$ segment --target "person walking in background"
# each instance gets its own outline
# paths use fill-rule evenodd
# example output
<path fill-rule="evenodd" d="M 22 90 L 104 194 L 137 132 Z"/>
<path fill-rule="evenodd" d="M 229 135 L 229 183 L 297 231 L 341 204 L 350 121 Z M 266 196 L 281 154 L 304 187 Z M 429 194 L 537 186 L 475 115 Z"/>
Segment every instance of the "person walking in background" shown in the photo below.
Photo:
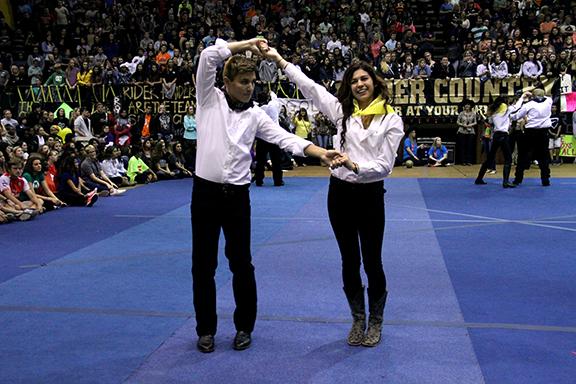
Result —
<path fill-rule="evenodd" d="M 266 57 L 273 59 L 289 78 L 337 128 L 335 149 L 343 155 L 333 161 L 328 196 L 328 211 L 331 224 L 341 252 L 342 264 L 343 288 L 353 317 L 353 323 L 347 339 L 348 345 L 372 347 L 380 343 L 384 309 L 387 297 L 386 279 L 382 263 L 382 250 L 385 221 L 384 196 L 384 179 L 393 169 L 397 149 L 403 136 L 403 122 L 388 103 L 387 89 L 377 76 L 372 66 L 365 62 L 354 62 L 344 73 L 342 84 L 336 96 L 329 93 L 326 88 L 309 78 L 293 64 L 289 63 L 273 48 L 265 47 L 262 51 Z M 368 279 L 368 299 L 369 311 L 368 328 L 366 329 L 365 295 L 360 270 L 362 262 Z"/>
<path fill-rule="evenodd" d="M 251 345 L 251 335 L 255 324 L 257 308 L 257 298 L 256 283 L 250 247 L 250 227 L 251 214 L 249 192 L 250 180 L 251 150 L 255 136 L 301 156 L 315 156 L 328 165 L 338 153 L 320 148 L 301 138 L 285 131 L 262 110 L 251 102 L 257 71 L 255 62 L 237 53 L 249 51 L 256 55 L 260 53 L 259 45 L 265 43 L 264 39 L 254 38 L 249 40 L 230 42 L 218 39 L 215 44 L 203 50 L 200 56 L 197 75 L 197 158 L 191 205 L 192 237 L 192 260 L 193 300 L 196 318 L 197 348 L 206 354 L 215 350 L 214 337 L 217 327 L 215 275 L 218 262 L 218 246 L 221 229 L 226 239 L 225 252 L 232 274 L 232 284 L 236 306 L 233 317 L 236 330 L 233 345 L 234 350 L 244 350 Z M 218 66 L 226 60 L 223 70 L 224 90 L 215 87 Z"/>
<path fill-rule="evenodd" d="M 256 186 L 263 186 L 265 174 L 265 168 L 268 163 L 267 160 L 269 154 L 271 164 L 274 186 L 284 186 L 282 167 L 282 150 L 276 145 L 267 142 L 256 137 L 256 164 L 254 177 Z M 268 86 L 266 84 L 255 97 L 260 106 L 275 123 L 279 125 L 279 110 L 280 106 L 275 93 L 268 90 Z"/>
<path fill-rule="evenodd" d="M 529 166 L 532 157 L 537 160 L 540 168 L 541 178 L 541 182 L 543 186 L 550 186 L 550 171 L 549 167 L 550 155 L 548 148 L 548 132 L 552 125 L 551 118 L 552 98 L 546 97 L 543 89 L 537 88 L 530 92 L 525 92 L 519 99 L 515 105 L 516 111 L 511 115 L 511 119 L 519 120 L 527 116 L 527 121 L 524 127 L 524 139 L 522 144 L 519 149 L 518 159 L 515 174 L 514 184 L 519 185 L 523 182 L 524 172 Z"/>
<path fill-rule="evenodd" d="M 501 149 L 504 157 L 503 178 L 503 188 L 513 188 L 517 186 L 509 182 L 509 177 L 512 164 L 512 152 L 509 144 L 510 116 L 514 109 L 510 107 L 504 102 L 504 98 L 498 97 L 488 108 L 487 114 L 493 128 L 492 142 L 486 158 L 479 171 L 475 184 L 480 185 L 487 184 L 483 179 L 490 165 L 495 164 L 496 150 Z"/>

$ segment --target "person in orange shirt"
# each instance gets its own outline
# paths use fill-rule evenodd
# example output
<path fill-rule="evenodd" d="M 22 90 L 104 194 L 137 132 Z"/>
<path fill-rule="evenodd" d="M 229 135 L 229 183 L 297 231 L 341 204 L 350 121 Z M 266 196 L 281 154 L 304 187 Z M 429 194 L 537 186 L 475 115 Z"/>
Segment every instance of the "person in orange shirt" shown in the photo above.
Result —
<path fill-rule="evenodd" d="M 155 60 L 157 64 L 162 66 L 166 65 L 171 56 L 168 52 L 168 48 L 167 45 L 163 44 L 160 49 L 160 52 L 156 55 Z"/>
<path fill-rule="evenodd" d="M 137 134 L 139 133 L 141 138 L 143 139 L 151 137 L 150 136 L 150 124 L 153 116 L 152 115 L 152 109 L 150 105 L 147 105 L 144 113 L 141 117 L 138 122 L 136 133 Z"/>
<path fill-rule="evenodd" d="M 543 20 L 540 24 L 540 32 L 543 34 L 549 34 L 553 28 L 557 26 L 556 22 L 552 20 L 550 15 L 546 15 Z"/>

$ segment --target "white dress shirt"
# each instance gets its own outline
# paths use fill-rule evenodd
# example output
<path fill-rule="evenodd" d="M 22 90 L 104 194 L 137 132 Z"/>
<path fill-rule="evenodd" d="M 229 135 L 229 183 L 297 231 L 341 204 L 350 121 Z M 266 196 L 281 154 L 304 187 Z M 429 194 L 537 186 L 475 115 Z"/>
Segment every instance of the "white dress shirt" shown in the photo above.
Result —
<path fill-rule="evenodd" d="M 401 140 L 404 135 L 402 118 L 394 113 L 384 115 L 375 115 L 367 130 L 364 128 L 360 117 L 350 117 L 347 121 L 347 126 L 345 150 L 350 159 L 358 164 L 358 174 L 344 167 L 340 167 L 331 171 L 333 176 L 342 180 L 355 183 L 368 183 L 382 180 L 392 172 L 398 148 Z M 316 107 L 336 125 L 338 131 L 333 140 L 336 150 L 341 151 L 340 142 L 342 127 L 342 105 L 335 96 L 330 93 L 322 86 L 310 79 L 292 64 L 288 64 L 285 71 L 290 80 L 298 85 L 304 96 L 311 99 Z"/>
<path fill-rule="evenodd" d="M 213 182 L 238 185 L 249 184 L 251 180 L 250 167 L 252 159 L 250 151 L 256 137 L 277 145 L 286 150 L 299 156 L 304 156 L 304 149 L 312 143 L 287 132 L 271 120 L 269 116 L 259 107 L 255 106 L 242 111 L 234 111 L 229 107 L 224 92 L 214 86 L 218 65 L 232 55 L 226 42 L 218 39 L 215 44 L 203 50 L 200 57 L 197 75 L 197 89 L 196 93 L 197 107 L 197 142 L 196 173 L 199 177 Z"/>
<path fill-rule="evenodd" d="M 526 103 L 522 104 L 523 100 L 520 98 L 514 106 L 519 109 L 511 115 L 513 120 L 519 120 L 526 116 L 527 116 L 527 121 L 525 128 L 529 129 L 532 128 L 547 129 L 553 126 L 550 119 L 551 113 L 552 99 L 549 97 L 545 97 L 543 101 L 532 100 Z"/>
<path fill-rule="evenodd" d="M 91 121 L 88 117 L 85 121 L 84 116 L 80 115 L 75 119 L 74 124 L 75 139 L 78 141 L 88 141 L 94 137 L 91 126 Z"/>
<path fill-rule="evenodd" d="M 511 122 L 510 116 L 515 113 L 519 106 L 513 105 L 509 105 L 504 113 L 494 114 L 489 117 L 493 125 L 493 129 L 494 133 L 499 132 L 509 133 L 510 126 Z"/>
<path fill-rule="evenodd" d="M 274 92 L 270 91 L 270 101 L 266 104 L 259 107 L 263 110 L 264 110 L 267 115 L 272 119 L 274 123 L 279 124 L 279 120 L 280 104 L 276 95 Z"/>

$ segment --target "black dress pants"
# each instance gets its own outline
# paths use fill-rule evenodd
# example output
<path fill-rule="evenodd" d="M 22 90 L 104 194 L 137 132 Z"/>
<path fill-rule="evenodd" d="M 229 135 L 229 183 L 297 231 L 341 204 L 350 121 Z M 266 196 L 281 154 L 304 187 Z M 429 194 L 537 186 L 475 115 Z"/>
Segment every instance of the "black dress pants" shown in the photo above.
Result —
<path fill-rule="evenodd" d="M 331 176 L 328 197 L 328 211 L 331 224 L 341 253 L 342 263 L 343 288 L 347 295 L 352 295 L 362 289 L 362 283 L 360 267 L 363 261 L 365 273 L 368 279 L 368 296 L 377 301 L 386 291 L 386 280 L 382 262 L 382 250 L 385 222 L 384 194 L 385 190 L 383 181 L 364 184 L 346 182 Z"/>
<path fill-rule="evenodd" d="M 257 296 L 254 269 L 251 261 L 250 242 L 251 228 L 250 224 L 251 210 L 249 194 L 249 185 L 235 185 L 215 183 L 195 176 L 192 194 L 191 209 L 192 231 L 192 264 L 193 298 L 197 324 L 196 329 L 198 336 L 215 334 L 217 329 L 215 272 L 218 264 L 218 246 L 221 229 L 225 238 L 225 252 L 232 275 L 232 284 L 236 308 L 234 314 L 234 323 L 237 331 L 252 332 L 255 324 L 257 305 Z"/>
<path fill-rule="evenodd" d="M 488 169 L 495 164 L 496 152 L 501 148 L 504 158 L 503 180 L 506 184 L 509 180 L 509 176 L 511 167 L 512 159 L 512 152 L 509 145 L 509 137 L 508 133 L 504 132 L 495 132 L 493 136 L 492 143 L 486 159 L 481 167 L 478 175 L 477 180 L 482 180 L 485 174 Z"/>
<path fill-rule="evenodd" d="M 518 159 L 515 174 L 515 182 L 520 183 L 523 181 L 524 171 L 530 167 L 531 160 L 534 159 L 538 161 L 541 175 L 541 180 L 546 183 L 550 178 L 550 171 L 549 167 L 550 159 L 550 154 L 548 148 L 548 129 L 544 128 L 525 128 L 523 138 L 518 143 L 519 147 L 518 152 Z"/>

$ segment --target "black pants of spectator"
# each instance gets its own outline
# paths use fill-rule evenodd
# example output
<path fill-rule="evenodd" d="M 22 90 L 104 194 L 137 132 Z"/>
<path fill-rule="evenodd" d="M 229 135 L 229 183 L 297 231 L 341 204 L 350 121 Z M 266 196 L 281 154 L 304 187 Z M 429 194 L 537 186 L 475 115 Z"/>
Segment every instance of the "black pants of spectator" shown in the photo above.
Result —
<path fill-rule="evenodd" d="M 123 178 L 119 176 L 117 177 L 109 177 L 110 181 L 111 181 L 118 186 L 121 186 L 123 183 Z"/>
<path fill-rule="evenodd" d="M 97 192 L 108 191 L 110 192 L 110 188 L 103 184 L 97 183 L 91 180 L 88 180 L 84 179 L 84 185 L 90 190 L 97 189 Z"/>
<path fill-rule="evenodd" d="M 172 170 L 175 174 L 173 175 L 162 170 L 158 169 L 157 169 L 155 173 L 156 173 L 158 180 L 171 180 L 176 179 L 176 172 Z"/>
<path fill-rule="evenodd" d="M 145 184 L 149 182 L 150 182 L 150 175 L 152 174 L 151 171 L 147 170 L 136 175 L 134 179 L 135 180 L 137 184 Z"/>
<path fill-rule="evenodd" d="M 475 161 L 475 141 L 476 135 L 472 134 L 457 134 L 456 141 L 457 141 L 456 145 L 457 163 L 462 164 L 473 164 Z"/>
<path fill-rule="evenodd" d="M 86 197 L 70 192 L 72 193 L 70 193 L 61 192 L 57 194 L 57 196 L 60 200 L 64 202 L 69 206 L 85 206 L 87 201 Z"/>
<path fill-rule="evenodd" d="M 269 153 L 272 164 L 272 169 L 274 185 L 278 186 L 282 185 L 282 151 L 278 146 L 257 138 L 256 141 L 256 156 L 255 179 L 256 185 L 262 185 L 265 175 L 264 173 Z"/>
<path fill-rule="evenodd" d="M 497 150 L 501 148 L 504 158 L 503 179 L 503 183 L 508 183 L 511 169 L 512 157 L 512 152 L 509 145 L 509 137 L 508 133 L 502 132 L 495 132 L 493 136 L 492 142 L 486 159 L 483 163 L 480 169 L 477 177 L 477 181 L 482 180 L 485 174 L 488 169 L 495 169 L 489 167 L 495 166 L 495 161 Z"/>
<path fill-rule="evenodd" d="M 523 137 L 518 142 L 518 159 L 515 174 L 514 184 L 520 184 L 523 180 L 525 170 L 529 169 L 532 158 L 533 159 L 537 160 L 540 170 L 542 183 L 545 184 L 549 183 L 550 175 L 549 162 L 550 164 L 550 154 L 548 148 L 548 128 L 525 128 Z"/>
<path fill-rule="evenodd" d="M 253 332 L 257 309 L 257 295 L 254 268 L 251 261 L 250 240 L 251 227 L 250 222 L 251 210 L 249 194 L 249 184 L 240 186 L 215 183 L 195 176 L 193 186 L 191 206 L 192 236 L 192 264 L 193 298 L 197 325 L 196 330 L 198 336 L 215 334 L 217 329 L 216 296 L 215 274 L 218 263 L 218 248 L 220 233 L 222 229 L 226 241 L 225 252 L 232 275 L 232 284 L 236 308 L 234 314 L 234 323 L 237 331 Z"/>
<path fill-rule="evenodd" d="M 417 158 L 413 156 L 409 155 L 408 155 L 409 157 L 405 159 L 403 159 L 403 162 L 405 165 L 406 161 L 410 160 L 413 162 L 413 166 L 421 166 L 427 163 L 421 158 Z"/>
<path fill-rule="evenodd" d="M 346 294 L 354 294 L 363 288 L 360 269 L 362 262 L 368 281 L 368 293 L 369 299 L 376 300 L 386 292 L 386 279 L 382 263 L 382 249 L 385 223 L 384 186 L 383 181 L 363 184 L 346 182 L 331 176 L 328 197 L 328 215 L 340 250 L 342 261 L 342 269 L 343 287 Z"/>
<path fill-rule="evenodd" d="M 195 172 L 196 155 L 197 147 L 197 140 L 192 140 L 184 139 L 183 142 L 184 155 L 186 160 L 186 165 L 185 163 L 186 168 L 190 170 L 191 172 Z"/>

